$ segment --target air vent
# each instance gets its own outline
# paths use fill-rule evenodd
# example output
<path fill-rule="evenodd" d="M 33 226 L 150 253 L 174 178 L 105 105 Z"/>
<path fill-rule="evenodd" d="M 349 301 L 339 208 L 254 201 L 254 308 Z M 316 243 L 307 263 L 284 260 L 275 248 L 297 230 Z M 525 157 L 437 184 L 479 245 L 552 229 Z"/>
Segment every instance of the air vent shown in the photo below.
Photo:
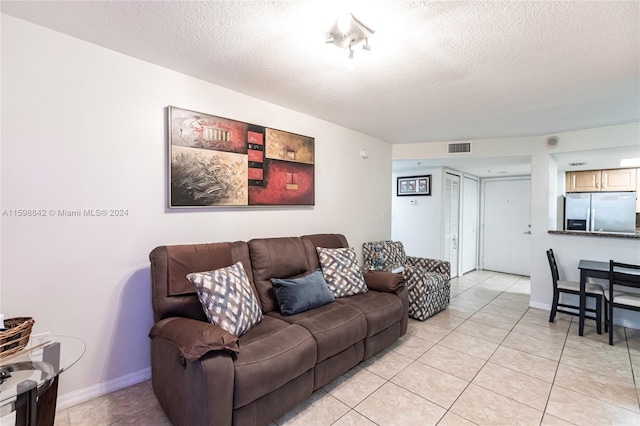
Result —
<path fill-rule="evenodd" d="M 447 153 L 448 155 L 471 154 L 471 142 L 451 142 L 447 144 Z"/>

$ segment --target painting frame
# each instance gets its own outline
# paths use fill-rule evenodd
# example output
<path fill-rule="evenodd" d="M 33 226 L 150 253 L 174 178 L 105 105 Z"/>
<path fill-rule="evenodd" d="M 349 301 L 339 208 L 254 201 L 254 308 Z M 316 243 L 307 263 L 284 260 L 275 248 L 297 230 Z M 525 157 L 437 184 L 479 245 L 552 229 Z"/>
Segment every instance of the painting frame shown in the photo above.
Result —
<path fill-rule="evenodd" d="M 431 187 L 432 175 L 419 175 L 417 176 L 406 176 L 397 178 L 397 196 L 431 196 Z"/>
<path fill-rule="evenodd" d="M 166 109 L 167 131 L 167 170 L 167 207 L 171 209 L 193 208 L 269 206 L 315 206 L 315 138 L 307 136 L 169 105 Z"/>

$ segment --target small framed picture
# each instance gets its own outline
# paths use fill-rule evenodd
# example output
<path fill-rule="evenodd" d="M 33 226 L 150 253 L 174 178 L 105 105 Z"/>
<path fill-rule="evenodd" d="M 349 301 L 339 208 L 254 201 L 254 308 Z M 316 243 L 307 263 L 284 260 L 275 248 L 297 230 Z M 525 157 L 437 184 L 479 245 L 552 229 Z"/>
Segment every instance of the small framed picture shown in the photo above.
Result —
<path fill-rule="evenodd" d="M 431 196 L 431 175 L 426 175 L 424 176 L 397 177 L 397 196 Z"/>

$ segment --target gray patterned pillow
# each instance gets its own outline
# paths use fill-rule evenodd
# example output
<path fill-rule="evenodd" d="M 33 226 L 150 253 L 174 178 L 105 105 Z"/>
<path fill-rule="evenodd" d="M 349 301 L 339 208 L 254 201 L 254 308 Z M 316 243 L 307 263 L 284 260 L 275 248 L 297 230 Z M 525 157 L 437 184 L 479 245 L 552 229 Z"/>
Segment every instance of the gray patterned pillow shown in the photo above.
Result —
<path fill-rule="evenodd" d="M 263 316 L 258 300 L 254 294 L 247 275 L 241 262 L 238 262 L 231 266 L 211 271 L 187 274 L 187 277 L 195 286 L 199 299 L 210 322 L 238 337 L 245 333 L 262 320 Z"/>
<path fill-rule="evenodd" d="M 364 293 L 368 290 L 362 274 L 357 262 L 357 257 L 354 248 L 339 248 L 333 249 L 316 247 L 323 275 L 330 291 L 336 298 L 344 297 Z"/>

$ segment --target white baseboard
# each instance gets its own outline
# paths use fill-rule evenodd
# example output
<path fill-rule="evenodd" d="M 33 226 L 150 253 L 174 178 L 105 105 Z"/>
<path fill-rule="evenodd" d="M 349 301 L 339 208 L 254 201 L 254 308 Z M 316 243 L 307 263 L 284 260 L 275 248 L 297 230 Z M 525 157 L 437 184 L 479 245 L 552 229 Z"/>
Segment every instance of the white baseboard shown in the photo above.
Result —
<path fill-rule="evenodd" d="M 56 409 L 61 410 L 90 400 L 127 387 L 143 382 L 151 378 L 151 369 L 150 367 L 143 370 L 106 382 L 94 385 L 75 391 L 64 394 L 58 396 Z M 0 418 L 0 426 L 4 426 L 15 425 L 15 411 Z"/>
<path fill-rule="evenodd" d="M 543 303 L 530 301 L 529 306 L 533 308 L 549 311 L 551 310 L 551 305 Z"/>
<path fill-rule="evenodd" d="M 151 379 L 151 367 L 123 376 L 113 380 L 91 386 L 64 394 L 58 396 L 57 405 L 57 410 L 65 409 L 78 404 L 107 394 L 145 381 Z"/>

